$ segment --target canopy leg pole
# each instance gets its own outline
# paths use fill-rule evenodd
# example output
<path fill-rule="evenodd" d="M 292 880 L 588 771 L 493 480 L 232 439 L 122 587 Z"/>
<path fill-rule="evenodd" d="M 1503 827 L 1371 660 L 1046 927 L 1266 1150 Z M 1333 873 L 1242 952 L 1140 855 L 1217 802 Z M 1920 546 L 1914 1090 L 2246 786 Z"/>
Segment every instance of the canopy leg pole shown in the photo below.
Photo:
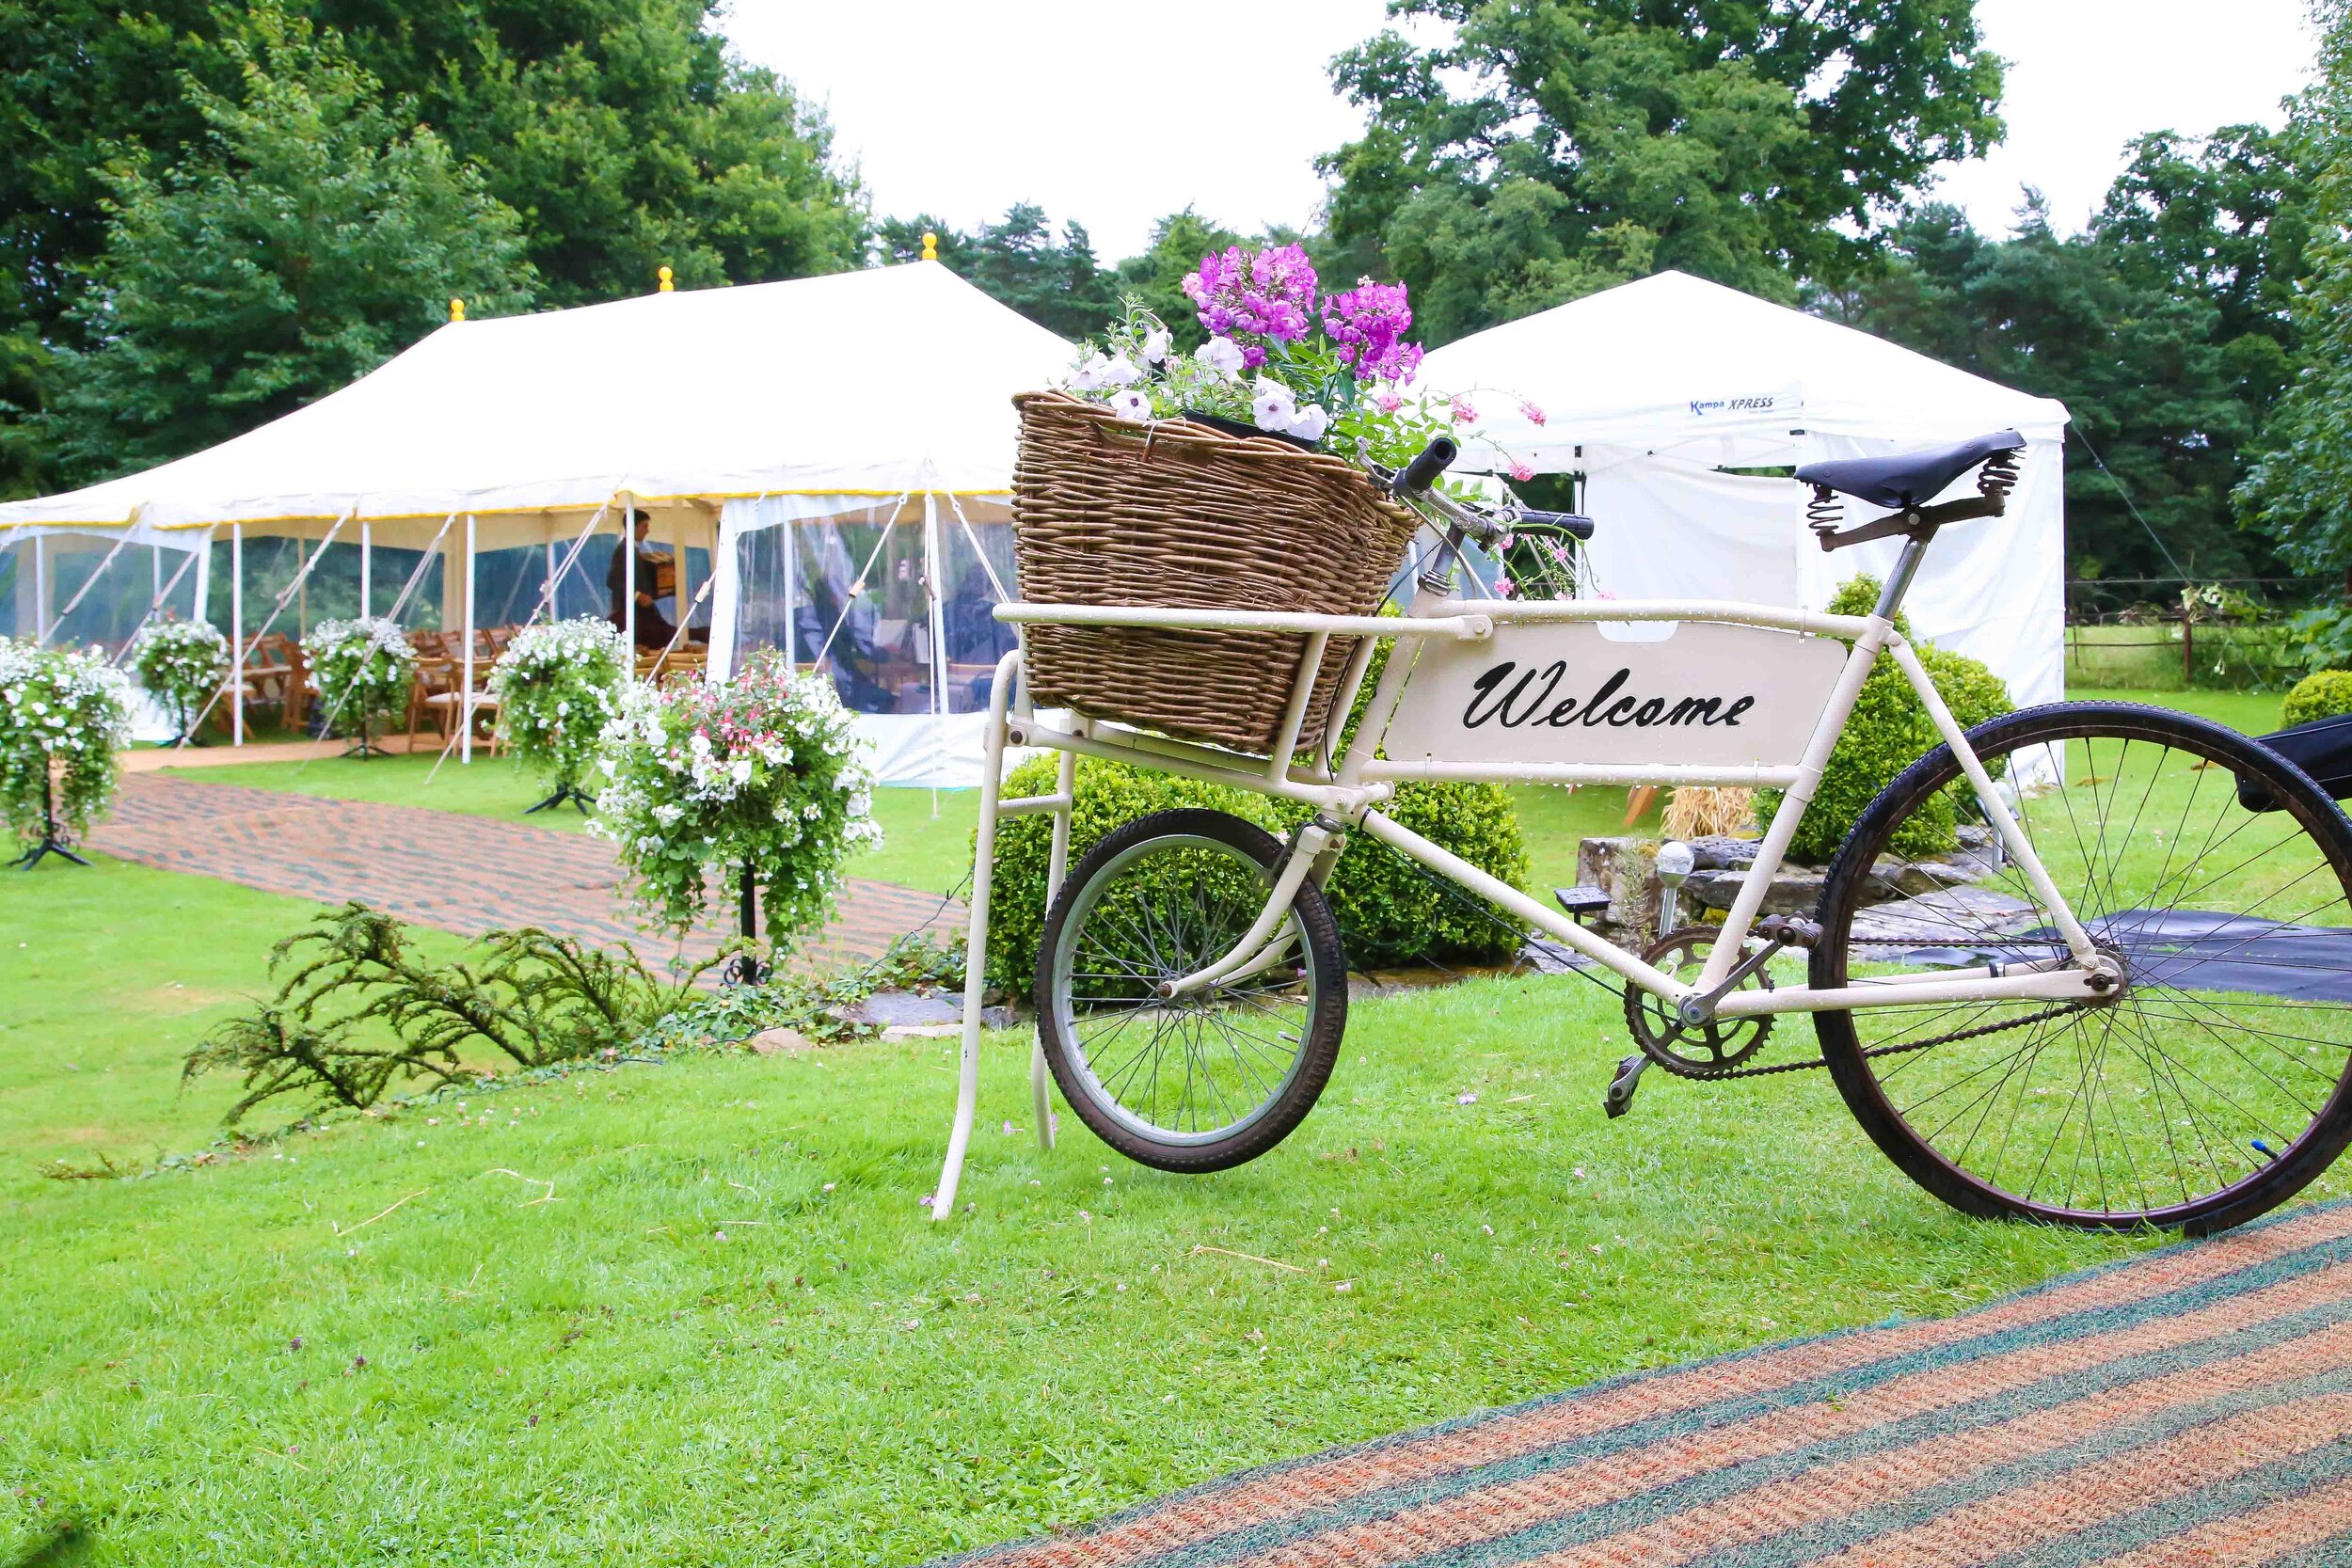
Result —
<path fill-rule="evenodd" d="M 932 1220 L 943 1220 L 951 1214 L 976 1115 L 979 1047 L 986 980 L 986 948 L 994 845 L 1007 724 L 1007 697 L 1020 664 L 1017 651 L 999 661 L 985 729 L 982 790 L 976 843 L 966 943 L 966 968 L 958 1100 L 949 1143 L 933 1202 Z"/>
<path fill-rule="evenodd" d="M 543 592 L 545 604 L 550 613 L 550 618 L 560 618 L 559 608 L 556 604 L 555 598 L 558 571 L 558 553 L 555 540 L 551 532 L 546 544 L 546 580 Z"/>
<path fill-rule="evenodd" d="M 230 609 L 232 660 L 230 693 L 231 711 L 232 746 L 241 747 L 245 741 L 245 706 L 244 698 L 246 650 L 243 635 L 242 594 L 244 575 L 242 564 L 242 524 L 231 526 L 230 555 Z"/>
<path fill-rule="evenodd" d="M 362 520 L 360 527 L 360 549 L 358 592 L 360 618 L 365 619 L 372 615 L 372 531 L 370 522 Z"/>
<path fill-rule="evenodd" d="M 465 580 L 461 699 L 458 705 L 461 721 L 460 762 L 462 767 L 470 763 L 472 744 L 472 724 L 474 720 L 476 524 L 475 515 L 468 514 L 465 520 L 464 552 L 465 558 Z"/>
<path fill-rule="evenodd" d="M 637 549 L 634 536 L 635 510 L 633 495 L 623 491 L 619 547 L 624 553 L 624 633 L 633 678 L 638 648 L 637 636 L 637 594 L 636 572 Z"/>
<path fill-rule="evenodd" d="M 1053 811 L 1046 908 L 1050 911 L 1065 881 L 1075 799 L 1076 752 L 1062 752 L 1057 763 L 1056 796 L 1061 803 Z M 1033 1034 L 1030 1071 L 1034 1118 L 1041 1150 L 1051 1151 L 1055 1141 L 1051 1076 L 1040 1031 Z"/>
<path fill-rule="evenodd" d="M 50 629 L 50 603 L 46 575 L 46 565 L 43 535 L 36 533 L 32 539 L 33 618 L 36 646 L 45 646 Z"/>

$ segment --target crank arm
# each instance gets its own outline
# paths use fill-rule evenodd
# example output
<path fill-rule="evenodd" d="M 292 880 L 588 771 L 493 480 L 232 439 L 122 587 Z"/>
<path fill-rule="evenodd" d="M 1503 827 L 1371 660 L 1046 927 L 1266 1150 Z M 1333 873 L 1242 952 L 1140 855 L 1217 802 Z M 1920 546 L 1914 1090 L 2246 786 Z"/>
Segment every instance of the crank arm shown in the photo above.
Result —
<path fill-rule="evenodd" d="M 1684 1026 L 1695 1027 L 1710 1021 L 1720 1001 L 1783 950 L 1785 942 L 1773 939 L 1755 953 L 1744 957 L 1712 990 L 1685 998 L 1677 1007 L 1677 1016 Z"/>

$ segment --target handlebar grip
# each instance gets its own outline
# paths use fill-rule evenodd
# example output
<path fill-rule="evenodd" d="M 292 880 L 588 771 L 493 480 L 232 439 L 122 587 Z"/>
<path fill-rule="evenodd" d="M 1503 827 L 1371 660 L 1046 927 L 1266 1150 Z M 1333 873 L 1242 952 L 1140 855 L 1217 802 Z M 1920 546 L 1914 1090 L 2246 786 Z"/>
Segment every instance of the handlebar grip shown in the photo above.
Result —
<path fill-rule="evenodd" d="M 1595 533 L 1595 523 L 1591 517 L 1580 515 L 1527 509 L 1518 509 L 1515 520 L 1518 524 L 1557 528 L 1581 541 L 1589 541 Z"/>
<path fill-rule="evenodd" d="M 1394 487 L 1398 492 L 1425 492 L 1454 460 L 1458 454 L 1458 447 L 1452 438 L 1440 436 L 1434 438 L 1395 479 Z"/>

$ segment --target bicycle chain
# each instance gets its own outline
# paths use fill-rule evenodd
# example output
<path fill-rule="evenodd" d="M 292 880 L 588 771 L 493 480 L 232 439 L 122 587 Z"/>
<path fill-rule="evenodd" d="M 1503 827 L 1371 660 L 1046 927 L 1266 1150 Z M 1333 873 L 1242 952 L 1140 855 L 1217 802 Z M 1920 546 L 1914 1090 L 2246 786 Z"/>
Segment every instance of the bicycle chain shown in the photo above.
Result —
<path fill-rule="evenodd" d="M 1907 1053 L 1975 1037 L 1980 1037 L 2084 1010 L 2083 1004 L 2069 1004 L 2051 1007 L 2003 1022 L 1981 1025 L 1918 1041 L 1864 1049 L 1861 1053 L 1866 1059 Z M 1722 1071 L 1679 1074 L 1709 1082 L 1786 1073 L 1827 1067 L 1826 1058 L 1819 1057 L 1809 1060 L 1776 1064 L 1761 1067 L 1730 1069 Z"/>

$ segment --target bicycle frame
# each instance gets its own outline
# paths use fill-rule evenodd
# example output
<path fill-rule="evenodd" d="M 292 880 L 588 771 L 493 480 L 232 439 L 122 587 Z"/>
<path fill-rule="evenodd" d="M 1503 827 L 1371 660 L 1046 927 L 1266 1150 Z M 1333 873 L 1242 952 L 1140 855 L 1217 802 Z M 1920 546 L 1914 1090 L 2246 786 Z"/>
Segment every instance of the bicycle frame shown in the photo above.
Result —
<path fill-rule="evenodd" d="M 933 1205 L 934 1219 L 951 1212 L 974 1108 L 994 825 L 1002 816 L 1049 811 L 1055 816 L 1048 900 L 1064 879 L 1077 756 L 1121 761 L 1311 805 L 1319 815 L 1295 834 L 1260 920 L 1227 955 L 1167 988 L 1171 995 L 1269 963 L 1279 955 L 1278 921 L 1306 876 L 1327 877 L 1348 831 L 1361 831 L 1673 1006 L 1690 1021 L 1921 1004 L 2096 998 L 2106 963 L 2056 886 L 1913 650 L 1893 622 L 1927 545 L 1911 539 L 1870 615 L 1842 616 L 1721 601 L 1484 600 L 1449 597 L 1443 579 L 1425 578 L 1403 618 L 1005 603 L 995 614 L 1018 627 L 1045 623 L 1106 626 L 1261 631 L 1306 637 L 1281 731 L 1264 759 L 1165 737 L 1077 713 L 1063 727 L 1036 713 L 1021 685 L 1021 653 L 1005 655 L 992 690 L 969 929 L 961 1085 L 947 1161 Z M 1871 977 L 1838 988 L 1724 989 L 1866 679 L 1883 654 L 1894 659 L 1958 763 L 2008 855 L 2047 910 L 2070 951 L 2071 962 L 1938 971 Z M 1379 754 L 1406 701 L 1427 644 L 1488 641 L 1505 627 L 1598 624 L 1721 624 L 1851 642 L 1796 762 L 1717 767 L 1632 763 L 1391 760 Z M 1786 793 L 1697 979 L 1687 984 L 1397 823 L 1378 809 L 1404 780 L 1772 787 Z M 1362 683 L 1376 639 L 1394 646 L 1347 755 L 1301 765 L 1293 756 L 1328 638 L 1361 638 L 1334 698 L 1333 712 L 1346 713 Z M 1055 794 L 1023 800 L 998 797 L 1005 745 L 1044 748 L 1062 754 Z M 1047 1075 L 1041 1045 L 1032 1051 L 1033 1099 L 1041 1144 L 1052 1147 Z"/>

